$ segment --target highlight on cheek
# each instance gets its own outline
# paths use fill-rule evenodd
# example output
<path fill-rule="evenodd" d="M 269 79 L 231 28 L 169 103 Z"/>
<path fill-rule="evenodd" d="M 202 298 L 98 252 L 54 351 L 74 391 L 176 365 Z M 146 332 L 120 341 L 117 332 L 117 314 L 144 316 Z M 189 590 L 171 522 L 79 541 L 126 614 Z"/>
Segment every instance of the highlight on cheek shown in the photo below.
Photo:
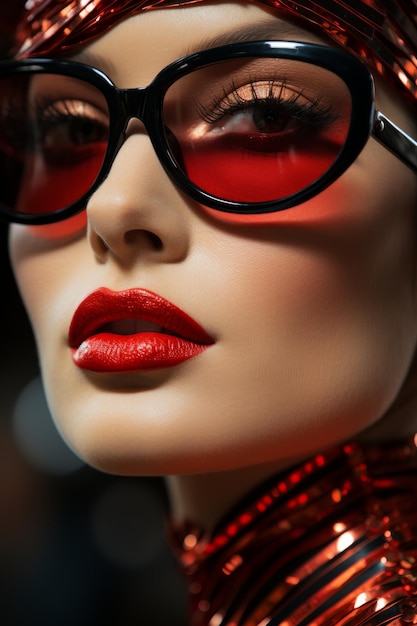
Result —
<path fill-rule="evenodd" d="M 47 240 L 60 239 L 74 236 L 83 232 L 87 226 L 87 221 L 86 212 L 84 211 L 62 221 L 50 224 L 33 226 L 28 227 L 34 236 Z"/>
<path fill-rule="evenodd" d="M 200 204 L 201 211 L 212 217 L 215 222 L 251 228 L 251 232 L 256 233 L 256 229 L 262 230 L 263 227 L 277 227 L 277 231 L 273 230 L 267 231 L 272 237 L 274 232 L 282 232 L 283 226 L 290 226 L 304 227 L 310 230 L 315 228 L 322 229 L 329 227 L 346 229 L 349 223 L 353 222 L 357 219 L 356 212 L 352 210 L 351 201 L 352 193 L 361 193 L 363 189 L 363 177 L 359 175 L 360 167 L 356 173 L 352 170 L 348 176 L 343 176 L 330 186 L 312 198 L 295 206 L 290 210 L 253 214 L 226 213 Z"/>

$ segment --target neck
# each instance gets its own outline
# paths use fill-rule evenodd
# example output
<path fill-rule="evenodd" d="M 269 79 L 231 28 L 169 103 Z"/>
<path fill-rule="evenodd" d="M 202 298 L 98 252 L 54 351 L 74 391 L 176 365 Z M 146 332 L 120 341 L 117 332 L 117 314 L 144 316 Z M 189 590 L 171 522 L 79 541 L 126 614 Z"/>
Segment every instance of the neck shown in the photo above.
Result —
<path fill-rule="evenodd" d="M 180 524 L 186 520 L 205 530 L 210 531 L 223 516 L 240 500 L 254 488 L 270 477 L 283 471 L 303 461 L 304 457 L 280 460 L 264 464 L 223 471 L 204 474 L 180 475 L 171 476 L 167 482 L 168 490 L 171 502 L 171 515 L 173 522 Z M 406 395 L 407 400 L 398 400 L 384 417 L 357 437 L 358 442 L 366 444 L 387 441 L 394 441 L 417 432 L 417 412 L 414 399 L 417 395 L 417 385 L 414 385 L 413 392 Z"/>
<path fill-rule="evenodd" d="M 220 518 L 234 506 L 238 501 L 255 487 L 269 477 L 295 464 L 298 460 L 276 462 L 213 473 L 173 476 L 168 478 L 168 490 L 171 502 L 171 515 L 173 522 L 181 524 L 186 520 L 208 531 L 214 527 Z"/>

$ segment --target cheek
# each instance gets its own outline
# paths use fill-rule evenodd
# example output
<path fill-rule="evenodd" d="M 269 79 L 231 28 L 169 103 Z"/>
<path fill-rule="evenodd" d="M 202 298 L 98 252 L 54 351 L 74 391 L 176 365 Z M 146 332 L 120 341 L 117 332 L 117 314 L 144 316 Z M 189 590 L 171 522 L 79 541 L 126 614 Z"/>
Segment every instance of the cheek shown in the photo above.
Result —
<path fill-rule="evenodd" d="M 169 384 L 143 393 L 102 393 L 88 385 L 74 369 L 65 344 L 69 313 L 86 293 L 102 282 L 93 266 L 85 240 L 65 247 L 51 238 L 34 237 L 27 229 L 12 228 L 12 253 L 17 276 L 36 331 L 51 398 L 70 441 L 85 451 L 84 457 L 106 454 L 122 466 L 130 449 L 131 472 L 142 471 L 141 454 L 149 459 L 148 471 L 161 474 L 163 455 L 175 460 L 167 471 L 200 471 L 202 457 L 209 471 L 247 463 L 259 463 L 285 456 L 302 455 L 355 434 L 379 418 L 391 404 L 406 377 L 416 340 L 414 201 L 417 195 L 416 182 L 389 161 L 388 165 L 376 161 L 372 171 L 361 166 L 313 201 L 279 215 L 279 224 L 248 230 L 206 221 L 196 223 L 192 251 L 182 264 L 151 268 L 145 279 L 153 289 L 184 305 L 217 339 L 217 345 L 176 372 Z M 143 281 L 143 269 L 139 269 L 133 282 Z M 117 419 L 123 406 L 123 430 Z M 108 459 L 102 468 L 109 469 Z"/>
<path fill-rule="evenodd" d="M 85 232 L 87 227 L 87 220 L 85 210 L 63 221 L 51 224 L 29 228 L 33 236 L 33 237 L 42 241 L 47 242 L 58 247 L 62 241 L 69 237 L 76 237 Z"/>
<path fill-rule="evenodd" d="M 15 225 L 10 229 L 10 247 L 11 259 L 17 282 L 35 332 L 37 342 L 42 355 L 57 350 L 64 317 L 63 313 L 74 295 L 77 283 L 82 283 L 83 272 L 80 272 L 78 259 L 82 242 L 81 235 L 86 218 L 83 213 L 61 223 L 31 228 Z"/>
<path fill-rule="evenodd" d="M 245 261 L 224 277 L 230 291 L 230 310 L 236 312 L 236 329 L 231 318 L 229 332 L 231 336 L 241 334 L 237 360 L 245 363 L 246 379 L 243 385 L 236 375 L 235 385 L 246 390 L 245 406 L 240 415 L 240 427 L 247 415 L 248 455 L 251 437 L 260 437 L 263 428 L 264 445 L 269 446 L 271 456 L 281 440 L 296 454 L 302 436 L 306 439 L 303 445 L 318 446 L 355 434 L 375 421 L 386 411 L 400 390 L 409 369 L 416 340 L 414 200 L 417 186 L 409 176 L 394 171 L 399 186 L 375 184 L 372 189 L 367 175 L 358 169 L 354 175 L 307 206 L 301 207 L 300 215 L 282 221 L 274 242 L 269 247 L 254 241 L 245 251 L 236 250 L 235 257 Z M 256 434 L 251 429 L 250 420 L 256 410 L 258 417 Z M 320 219 L 307 221 L 307 209 Z M 239 281 L 239 275 L 245 276 L 245 281 Z M 385 182 L 390 172 L 385 171 Z"/>
<path fill-rule="evenodd" d="M 272 286 L 257 273 L 247 281 L 252 290 L 252 301 L 233 292 L 234 310 L 247 310 L 235 320 L 240 329 L 233 334 L 231 318 L 228 338 L 236 337 L 236 351 L 229 365 L 229 373 L 223 372 L 228 385 L 218 382 L 217 393 L 225 398 L 223 407 L 230 415 L 240 406 L 237 426 L 251 459 L 258 454 L 273 458 L 276 453 L 293 455 L 310 451 L 352 436 L 378 419 L 387 409 L 397 394 L 408 369 L 415 340 L 415 326 L 408 295 L 392 283 L 390 288 L 376 286 L 369 288 L 373 278 L 371 271 L 359 281 L 343 267 L 329 265 L 328 259 L 306 253 L 303 260 L 299 258 L 282 265 L 283 274 L 276 273 L 277 282 Z M 396 303 L 400 301 L 403 307 L 399 314 Z M 263 444 L 257 450 L 255 441 Z"/>

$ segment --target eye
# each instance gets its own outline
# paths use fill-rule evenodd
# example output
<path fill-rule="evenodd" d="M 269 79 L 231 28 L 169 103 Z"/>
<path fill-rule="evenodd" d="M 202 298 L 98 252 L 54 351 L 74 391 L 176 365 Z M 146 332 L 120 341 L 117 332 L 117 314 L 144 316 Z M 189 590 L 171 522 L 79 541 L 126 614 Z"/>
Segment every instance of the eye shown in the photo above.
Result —
<path fill-rule="evenodd" d="M 34 116 L 34 135 L 36 143 L 40 144 L 43 151 L 50 155 L 63 155 L 67 152 L 79 148 L 90 147 L 107 141 L 108 131 L 108 122 L 107 115 L 90 103 L 79 100 L 63 100 L 43 105 L 37 104 Z"/>
<path fill-rule="evenodd" d="M 179 79 L 166 92 L 164 103 L 165 136 L 178 169 L 200 190 L 216 198 L 233 202 L 255 204 L 280 200 L 300 192 L 322 177 L 336 161 L 342 149 L 350 128 L 350 94 L 344 82 L 333 73 L 305 62 L 278 58 L 251 58 L 227 60 L 190 72 Z"/>
<path fill-rule="evenodd" d="M 254 126 L 259 131 L 263 133 L 275 133 L 284 131 L 291 122 L 291 116 L 286 113 L 277 101 L 272 101 L 267 100 L 263 101 L 260 101 L 251 106 L 249 105 L 248 110 L 251 114 Z"/>
<path fill-rule="evenodd" d="M 282 133 L 297 129 L 299 132 L 303 128 L 323 128 L 329 123 L 334 121 L 335 117 L 328 105 L 321 105 L 318 97 L 313 100 L 306 97 L 303 92 L 288 87 L 285 82 L 267 81 L 252 82 L 239 87 L 234 86 L 224 93 L 223 97 L 214 101 L 208 106 L 199 106 L 200 114 L 203 119 L 214 128 L 237 133 L 258 132 L 264 134 L 273 134 Z"/>

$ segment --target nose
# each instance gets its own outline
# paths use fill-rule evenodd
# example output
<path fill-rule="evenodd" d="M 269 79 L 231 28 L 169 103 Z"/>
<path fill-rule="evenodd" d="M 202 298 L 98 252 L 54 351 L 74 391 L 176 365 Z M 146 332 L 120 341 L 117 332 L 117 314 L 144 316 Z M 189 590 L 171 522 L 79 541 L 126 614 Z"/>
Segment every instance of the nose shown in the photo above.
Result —
<path fill-rule="evenodd" d="M 113 259 L 123 266 L 127 266 L 139 260 L 143 262 L 179 262 L 186 256 L 190 242 L 190 208 L 186 206 L 188 202 L 176 188 L 157 159 L 148 136 L 138 131 L 128 136 L 115 158 L 108 176 L 90 199 L 87 207 L 88 237 L 92 249 L 99 261 L 104 262 Z"/>

